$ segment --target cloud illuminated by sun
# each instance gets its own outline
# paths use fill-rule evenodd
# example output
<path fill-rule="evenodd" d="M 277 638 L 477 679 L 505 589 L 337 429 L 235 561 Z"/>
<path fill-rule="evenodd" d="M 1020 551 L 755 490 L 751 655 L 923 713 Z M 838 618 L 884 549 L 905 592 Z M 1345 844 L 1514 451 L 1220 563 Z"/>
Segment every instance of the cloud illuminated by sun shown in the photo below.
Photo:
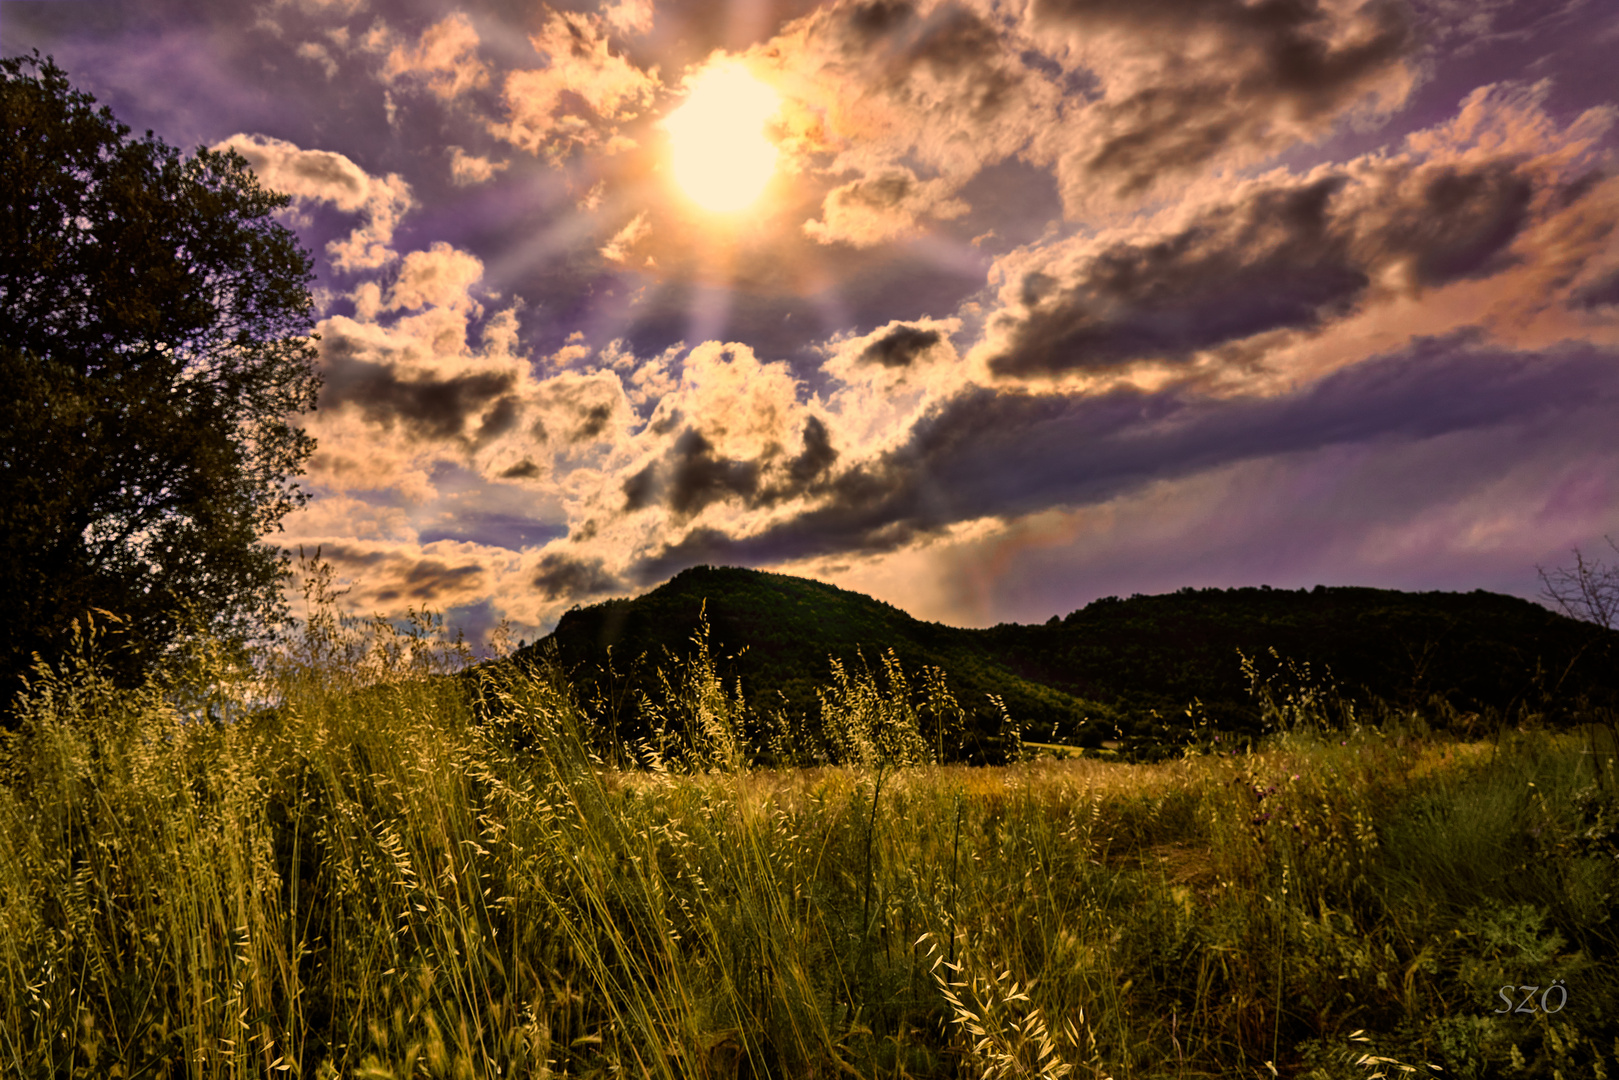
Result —
<path fill-rule="evenodd" d="M 780 95 L 739 64 L 731 63 L 712 66 L 693 81 L 688 99 L 662 121 L 671 139 L 671 164 L 675 182 L 694 203 L 715 213 L 733 213 L 754 204 L 775 172 L 779 150 L 765 134 L 765 124 L 781 109 Z"/>

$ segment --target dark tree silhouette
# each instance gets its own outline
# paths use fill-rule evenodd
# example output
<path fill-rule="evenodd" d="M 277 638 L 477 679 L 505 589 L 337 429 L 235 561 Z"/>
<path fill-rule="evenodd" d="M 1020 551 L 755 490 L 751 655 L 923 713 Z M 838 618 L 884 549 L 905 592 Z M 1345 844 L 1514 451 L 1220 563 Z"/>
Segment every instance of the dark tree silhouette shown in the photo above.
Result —
<path fill-rule="evenodd" d="M 1610 566 L 1595 558 L 1589 558 L 1577 547 L 1573 552 L 1574 566 L 1548 569 L 1537 566 L 1542 585 L 1542 598 L 1570 617 L 1612 629 L 1619 623 L 1619 564 Z M 1619 554 L 1619 545 L 1610 537 L 1607 543 Z"/>
<path fill-rule="evenodd" d="M 311 261 L 291 232 L 271 218 L 290 198 L 263 189 L 241 156 L 201 149 L 187 158 L 149 132 L 139 139 L 38 53 L 0 61 L 0 419 L 0 709 L 9 704 L 36 655 L 51 661 L 68 645 L 74 623 L 97 609 L 116 617 L 109 662 L 117 677 L 134 681 L 188 630 L 201 628 L 241 641 L 283 615 L 287 556 L 261 540 L 305 497 L 294 484 L 314 441 L 294 423 L 297 412 L 315 407 L 316 388 Z"/>

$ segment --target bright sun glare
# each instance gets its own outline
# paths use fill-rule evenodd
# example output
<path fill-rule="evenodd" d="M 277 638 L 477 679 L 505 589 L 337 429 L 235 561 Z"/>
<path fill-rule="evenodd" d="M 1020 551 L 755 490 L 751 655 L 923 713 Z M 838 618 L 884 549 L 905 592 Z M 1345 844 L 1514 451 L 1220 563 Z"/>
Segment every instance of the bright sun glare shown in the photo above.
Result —
<path fill-rule="evenodd" d="M 764 125 L 781 107 L 778 94 L 739 65 L 712 68 L 697 80 L 686 102 L 662 121 L 671 136 L 673 176 L 682 190 L 697 204 L 713 212 L 733 212 L 750 206 L 760 195 L 774 172 L 779 151 L 765 136 Z"/>

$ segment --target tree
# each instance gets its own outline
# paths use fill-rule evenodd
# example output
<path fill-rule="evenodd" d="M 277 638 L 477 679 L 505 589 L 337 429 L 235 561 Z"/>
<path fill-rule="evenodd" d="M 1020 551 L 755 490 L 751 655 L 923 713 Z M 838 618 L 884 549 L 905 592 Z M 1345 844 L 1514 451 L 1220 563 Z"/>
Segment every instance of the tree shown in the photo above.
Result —
<path fill-rule="evenodd" d="M 283 615 L 287 557 L 261 539 L 307 497 L 292 481 L 312 452 L 314 440 L 293 421 L 317 399 L 310 259 L 291 232 L 271 217 L 291 199 L 263 189 L 241 156 L 202 149 L 186 158 L 149 132 L 139 139 L 39 54 L 0 60 L 0 387 L 0 710 L 9 703 L 36 654 L 52 660 L 68 645 L 74 623 L 97 610 L 114 616 L 113 674 L 136 680 L 189 629 L 200 628 L 240 641 Z"/>
<path fill-rule="evenodd" d="M 1577 547 L 1573 552 L 1575 562 L 1572 567 L 1561 567 L 1550 570 L 1536 566 L 1542 583 L 1542 597 L 1570 617 L 1611 629 L 1619 628 L 1619 564 L 1608 566 L 1598 559 L 1586 557 Z M 1618 553 L 1619 545 L 1610 537 L 1607 542 Z"/>

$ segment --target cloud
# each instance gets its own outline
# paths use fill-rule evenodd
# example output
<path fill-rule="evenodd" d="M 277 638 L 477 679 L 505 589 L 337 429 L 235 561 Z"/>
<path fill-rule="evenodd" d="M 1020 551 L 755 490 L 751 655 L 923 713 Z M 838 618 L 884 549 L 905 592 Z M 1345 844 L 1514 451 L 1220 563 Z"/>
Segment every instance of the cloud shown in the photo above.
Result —
<path fill-rule="evenodd" d="M 910 169 L 891 168 L 835 188 L 824 199 L 822 220 L 807 221 L 803 227 L 805 233 L 823 244 L 839 242 L 859 247 L 872 247 L 916 234 L 924 217 L 946 220 L 962 216 L 970 209 L 964 201 L 947 197 L 954 185 L 939 179 L 920 181 Z"/>
<path fill-rule="evenodd" d="M 431 306 L 471 312 L 475 317 L 482 309 L 471 297 L 470 290 L 483 276 L 483 263 L 473 255 L 456 249 L 442 241 L 438 241 L 427 251 L 414 251 L 405 256 L 398 276 L 389 292 L 389 308 L 417 310 Z"/>
<path fill-rule="evenodd" d="M 302 150 L 290 142 L 260 135 L 237 134 L 214 146 L 217 151 L 233 150 L 245 157 L 260 179 L 267 187 L 299 198 L 327 202 L 346 212 L 357 212 L 368 207 L 373 199 L 377 181 L 344 155 L 328 151 Z"/>
<path fill-rule="evenodd" d="M 432 459 L 422 454 L 420 442 L 398 424 L 383 430 L 348 411 L 339 412 L 323 403 L 321 410 L 302 424 L 318 441 L 307 468 L 307 484 L 321 493 L 313 506 L 340 494 L 384 492 L 390 500 L 415 507 L 427 503 L 437 495 Z"/>
<path fill-rule="evenodd" d="M 546 601 L 576 601 L 621 590 L 624 584 L 617 576 L 606 571 L 600 558 L 578 558 L 554 551 L 542 555 L 532 583 Z"/>
<path fill-rule="evenodd" d="M 488 604 L 492 619 L 509 618 L 514 630 L 535 637 L 570 605 L 623 591 L 626 583 L 597 557 L 559 548 L 556 543 L 519 551 L 468 540 L 444 539 L 421 543 L 412 538 L 357 539 L 339 528 L 318 535 L 300 528 L 298 541 L 310 556 L 319 548 L 321 559 L 333 567 L 339 586 L 347 590 L 338 603 L 349 614 L 398 618 L 411 609 L 436 611 Z"/>
<path fill-rule="evenodd" d="M 340 492 L 328 492 L 306 504 L 285 520 L 280 545 L 292 549 L 304 543 L 311 547 L 333 537 L 345 537 L 358 540 L 397 541 L 413 542 L 418 538 L 406 509 L 396 505 L 380 505 Z"/>
<path fill-rule="evenodd" d="M 451 146 L 451 167 L 452 181 L 458 186 L 465 186 L 485 182 L 491 179 L 496 172 L 502 171 L 508 167 L 508 162 L 494 162 L 487 158 L 469 154 L 460 146 Z"/>
<path fill-rule="evenodd" d="M 371 176 L 344 155 L 330 151 L 304 150 L 289 142 L 264 135 L 235 134 L 212 148 L 216 150 L 232 150 L 243 155 L 266 188 L 291 195 L 298 200 L 328 203 L 345 212 L 362 214 L 363 222 L 347 238 L 333 241 L 326 248 L 334 269 L 343 272 L 380 268 L 397 257 L 391 246 L 398 220 L 415 205 L 408 185 L 395 173 L 382 178 Z"/>
<path fill-rule="evenodd" d="M 845 178 L 826 194 L 820 218 L 804 226 L 820 242 L 872 246 L 917 233 L 928 218 L 949 219 L 967 211 L 959 191 L 982 169 L 1016 156 L 1054 169 L 1066 214 L 1075 219 L 1150 196 L 1168 182 L 1254 163 L 1298 143 L 1323 137 L 1342 120 L 1386 115 L 1405 101 L 1417 78 L 1414 34 L 1405 7 L 1394 0 L 1281 0 L 1258 4 L 1240 0 L 1036 0 L 1019 20 L 952 0 L 840 0 L 796 21 L 749 55 L 768 67 L 789 101 L 781 144 L 798 166 Z"/>
<path fill-rule="evenodd" d="M 623 480 L 621 510 L 631 513 L 653 507 L 664 510 L 673 524 L 684 524 L 715 504 L 736 504 L 748 510 L 767 508 L 816 490 L 840 455 L 831 443 L 825 424 L 814 415 L 805 418 L 797 447 L 774 445 L 755 460 L 724 457 L 698 430 L 684 427 L 661 457 Z"/>
<path fill-rule="evenodd" d="M 328 539 L 319 544 L 321 559 L 331 565 L 338 579 L 347 583 L 350 590 L 341 603 L 349 613 L 398 615 L 410 608 L 439 610 L 477 602 L 487 597 L 510 553 L 460 542 L 442 541 L 425 545 L 403 542 Z"/>
<path fill-rule="evenodd" d="M 1323 137 L 1345 116 L 1384 116 L 1406 100 L 1419 75 L 1412 54 L 1417 40 L 1406 7 L 1395 0 L 1272 0 L 1034 0 L 1027 9 L 1026 32 L 1068 70 L 1096 80 L 1096 94 L 1065 107 L 1063 122 L 1044 131 L 1037 150 L 1042 160 L 1055 161 L 1065 206 L 1071 218 L 1119 199 L 1134 200 L 1203 169 L 1247 165 L 1300 141 Z"/>
<path fill-rule="evenodd" d="M 608 243 L 599 249 L 601 255 L 610 262 L 626 263 L 630 260 L 632 248 L 652 231 L 646 212 L 640 212 L 635 215 Z"/>
<path fill-rule="evenodd" d="M 365 8 L 367 0 L 275 0 L 275 7 L 294 6 L 310 14 L 348 17 Z"/>
<path fill-rule="evenodd" d="M 1527 423 L 1468 429 L 1421 440 L 1346 444 L 1218 466 L 1183 477 L 1152 480 L 1119 495 L 1072 508 L 1056 507 L 1008 520 L 982 518 L 883 554 L 836 556 L 776 566 L 780 573 L 805 573 L 903 605 L 913 616 L 986 627 L 1002 621 L 1042 622 L 1104 596 L 1168 592 L 1181 587 L 1364 585 L 1421 590 L 1484 588 L 1531 597 L 1536 590 L 1533 566 L 1564 563 L 1570 548 L 1619 534 L 1619 442 L 1597 406 L 1542 414 Z"/>
<path fill-rule="evenodd" d="M 1541 159 L 1565 167 L 1593 155 L 1619 118 L 1619 106 L 1609 103 L 1589 108 L 1566 123 L 1560 123 L 1546 110 L 1553 83 L 1549 78 L 1532 83 L 1507 81 L 1476 87 L 1462 99 L 1456 115 L 1446 122 L 1409 134 L 1406 140 L 1408 149 L 1420 155 L 1468 161 L 1514 157 Z"/>
<path fill-rule="evenodd" d="M 998 261 L 1001 307 L 978 354 L 996 376 L 1026 377 L 1116 371 L 1145 360 L 1184 364 L 1203 351 L 1275 331 L 1312 331 L 1349 313 L 1378 292 L 1411 296 L 1454 282 L 1490 276 L 1513 263 L 1515 243 L 1533 223 L 1536 199 L 1550 190 L 1552 175 L 1521 160 L 1435 161 L 1373 157 L 1297 177 L 1282 172 L 1244 183 L 1219 201 L 1179 210 L 1155 226 L 1123 228 L 1018 252 Z"/>
<path fill-rule="evenodd" d="M 528 395 L 528 405 L 530 429 L 536 441 L 549 447 L 554 454 L 573 454 L 584 448 L 617 447 L 636 418 L 616 373 L 598 370 L 589 372 L 563 372 L 535 383 Z"/>
<path fill-rule="evenodd" d="M 760 361 L 750 346 L 736 343 L 707 342 L 691 350 L 684 359 L 679 390 L 661 399 L 650 420 L 649 427 L 671 426 L 684 420 L 723 456 L 741 459 L 755 458 L 780 445 L 802 418 L 804 408 L 798 401 L 799 384 L 786 363 Z"/>
<path fill-rule="evenodd" d="M 818 241 L 868 247 L 915 233 L 927 218 L 950 220 L 968 211 L 955 192 L 980 169 L 1022 151 L 1036 132 L 1056 121 L 1060 91 L 990 19 L 961 3 L 914 3 L 910 0 L 847 0 L 827 6 L 793 23 L 749 55 L 787 95 L 782 144 L 790 159 L 805 164 L 831 158 L 816 170 L 853 177 L 826 194 L 820 220 L 807 222 L 804 230 Z"/>
<path fill-rule="evenodd" d="M 622 55 L 611 52 L 598 18 L 586 14 L 551 12 L 542 30 L 530 38 L 532 46 L 548 59 L 548 67 L 510 72 L 503 87 L 508 120 L 490 125 L 493 134 L 530 153 L 558 159 L 578 147 L 615 145 L 616 123 L 633 117 L 650 102 L 660 84 L 656 71 L 642 71 Z"/>
<path fill-rule="evenodd" d="M 536 582 L 554 598 L 574 598 L 623 589 L 637 552 L 656 547 L 671 527 L 745 528 L 751 514 L 793 514 L 795 506 L 828 481 L 842 455 L 825 417 L 798 400 L 799 385 L 783 363 L 762 363 L 747 347 L 710 341 L 676 358 L 668 354 L 640 363 L 640 369 L 655 368 L 670 386 L 645 420 L 635 414 L 616 371 L 565 372 L 540 383 L 529 399 L 530 436 L 545 452 L 508 463 L 514 481 L 541 482 L 547 478 L 549 454 L 585 454 L 584 463 L 554 480 L 573 528 L 569 537 L 545 548 L 552 558 L 538 566 Z M 605 359 L 624 359 L 621 348 Z"/>
<path fill-rule="evenodd" d="M 469 17 L 458 11 L 427 28 L 413 49 L 397 43 L 390 49 L 382 70 L 385 78 L 391 82 L 407 79 L 421 80 L 436 97 L 448 101 L 470 90 L 487 85 L 490 77 L 489 67 L 477 58 L 479 36 Z"/>
<path fill-rule="evenodd" d="M 668 531 L 661 543 L 637 556 L 632 576 L 645 580 L 699 560 L 762 565 L 838 554 L 893 551 L 954 526 L 988 517 L 1009 519 L 1055 507 L 1099 504 L 1161 480 L 1191 476 L 1235 463 L 1350 445 L 1412 442 L 1556 419 L 1575 401 L 1588 411 L 1611 410 L 1619 400 L 1619 353 L 1573 346 L 1530 354 L 1493 350 L 1450 339 L 1424 341 L 1397 353 L 1344 370 L 1290 394 L 1221 400 L 1200 397 L 1181 388 L 1151 392 L 1125 387 L 1101 395 L 1016 392 L 974 387 L 937 406 L 914 427 L 905 443 L 874 458 L 850 463 L 816 489 L 820 497 L 758 527 L 725 529 L 711 523 Z M 707 493 L 747 496 L 747 490 L 724 492 L 715 480 Z"/>
<path fill-rule="evenodd" d="M 325 45 L 317 42 L 304 42 L 297 47 L 296 52 L 297 56 L 320 65 L 328 81 L 332 80 L 338 72 L 338 64 Z"/>
<path fill-rule="evenodd" d="M 1420 30 L 1427 43 L 1454 46 L 1457 56 L 1475 55 L 1482 47 L 1510 42 L 1529 42 L 1547 30 L 1567 23 L 1587 5 L 1587 0 L 1554 0 L 1538 3 L 1527 3 L 1522 0 L 1413 0 L 1412 5 L 1420 20 Z"/>
<path fill-rule="evenodd" d="M 1589 282 L 1575 291 L 1572 298 L 1575 306 L 1588 310 L 1592 310 L 1603 307 L 1619 306 L 1619 269 L 1615 269 Z"/>
<path fill-rule="evenodd" d="M 474 370 L 443 374 L 406 374 L 399 365 L 388 362 L 387 354 L 365 348 L 366 340 L 343 325 L 347 320 L 326 321 L 321 348 L 325 379 L 322 407 L 333 409 L 355 408 L 371 423 L 387 430 L 400 423 L 416 440 L 441 442 L 466 438 L 476 420 L 494 414 L 499 404 L 515 387 L 516 375 L 510 371 Z"/>
<path fill-rule="evenodd" d="M 941 335 L 938 329 L 925 329 L 914 326 L 901 324 L 893 327 L 865 346 L 859 354 L 860 361 L 864 363 L 874 363 L 887 368 L 907 368 L 920 356 L 940 343 Z"/>
<path fill-rule="evenodd" d="M 645 33 L 653 27 L 655 13 L 653 0 L 618 0 L 618 2 L 605 6 L 603 10 L 603 16 L 608 25 L 621 35 Z"/>
<path fill-rule="evenodd" d="M 538 379 L 529 360 L 516 354 L 516 311 L 511 308 L 486 318 L 472 293 L 483 272 L 479 259 L 438 242 L 431 249 L 406 254 L 391 286 L 365 282 L 357 292 L 357 317 L 333 316 L 320 323 L 320 362 L 324 383 L 321 408 L 307 423 L 320 444 L 311 475 L 324 488 L 339 491 L 386 487 L 390 469 L 399 471 L 403 495 L 417 502 L 433 497 L 433 476 L 441 463 L 450 463 L 485 481 L 516 486 L 546 497 L 601 486 L 595 470 L 620 467 L 632 452 L 629 432 L 639 421 L 616 370 L 565 371 Z M 480 348 L 470 345 L 473 324 L 482 318 Z"/>
<path fill-rule="evenodd" d="M 527 362 L 513 355 L 515 313 L 509 309 L 483 320 L 483 348 L 469 346 L 470 329 L 483 310 L 471 294 L 483 272 L 480 259 L 441 242 L 404 256 L 391 283 L 365 282 L 355 292 L 356 317 L 332 316 L 319 323 L 320 367 L 324 382 L 320 409 L 305 422 L 319 442 L 310 472 L 316 483 L 334 491 L 396 488 L 409 500 L 420 502 L 433 496 L 432 476 L 435 461 L 478 462 L 478 453 L 504 435 L 503 451 L 515 461 L 523 456 L 523 446 L 511 444 L 510 431 L 520 423 L 524 395 L 534 382 Z"/>

